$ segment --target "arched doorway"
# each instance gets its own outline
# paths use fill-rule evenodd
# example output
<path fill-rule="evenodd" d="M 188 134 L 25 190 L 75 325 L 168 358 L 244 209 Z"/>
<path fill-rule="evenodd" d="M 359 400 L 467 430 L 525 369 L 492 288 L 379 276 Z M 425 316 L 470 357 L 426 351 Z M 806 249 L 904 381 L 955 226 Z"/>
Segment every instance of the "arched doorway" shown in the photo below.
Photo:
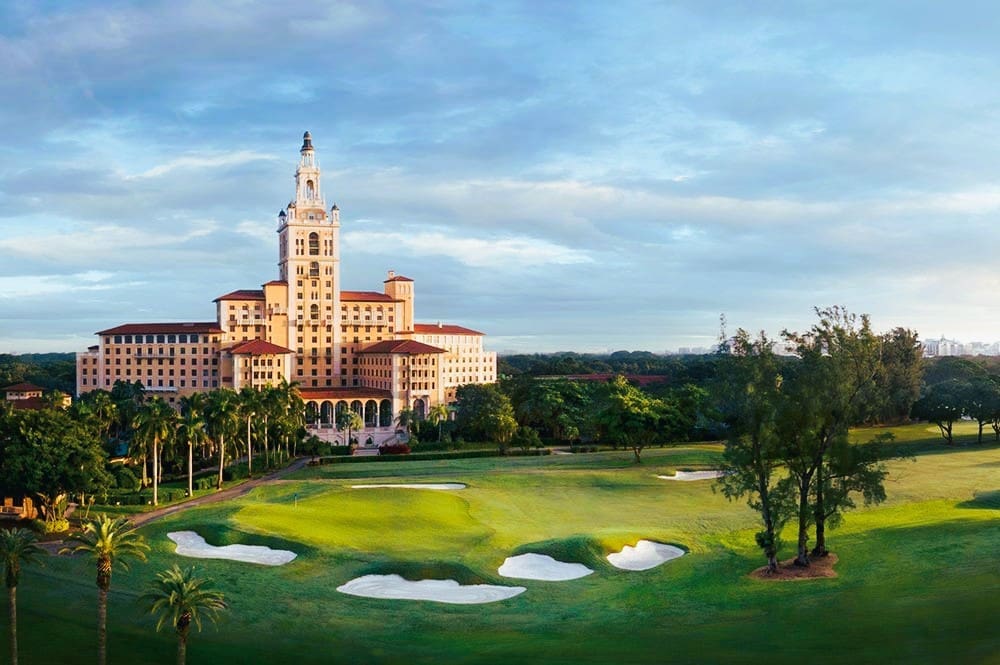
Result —
<path fill-rule="evenodd" d="M 393 424 L 393 417 L 391 400 L 385 399 L 380 402 L 379 409 L 379 427 L 391 427 Z"/>
<path fill-rule="evenodd" d="M 306 403 L 305 416 L 307 424 L 315 424 L 317 420 L 318 410 L 317 406 L 315 402 L 310 401 Z"/>
<path fill-rule="evenodd" d="M 350 405 L 351 410 L 353 411 L 363 418 L 364 418 L 364 412 L 362 403 L 358 400 L 353 400 Z"/>
<path fill-rule="evenodd" d="M 320 417 L 322 425 L 329 425 L 333 423 L 333 407 L 332 403 L 328 401 L 324 401 L 321 405 L 320 410 Z"/>
<path fill-rule="evenodd" d="M 364 411 L 364 421 L 366 427 L 376 427 L 378 423 L 378 405 L 376 401 L 372 400 L 368 400 L 365 404 Z"/>
<path fill-rule="evenodd" d="M 420 398 L 414 399 L 412 410 L 413 410 L 415 419 L 419 420 L 423 420 L 426 416 L 426 406 L 424 400 Z"/>

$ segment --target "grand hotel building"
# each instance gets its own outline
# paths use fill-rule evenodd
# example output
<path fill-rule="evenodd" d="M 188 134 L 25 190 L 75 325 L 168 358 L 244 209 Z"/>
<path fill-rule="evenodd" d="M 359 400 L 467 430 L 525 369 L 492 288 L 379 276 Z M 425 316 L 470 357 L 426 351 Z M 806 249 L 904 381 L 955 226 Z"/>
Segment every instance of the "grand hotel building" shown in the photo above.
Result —
<path fill-rule="evenodd" d="M 209 322 L 175 323 L 128 323 L 98 332 L 98 344 L 77 355 L 77 394 L 96 389 L 109 390 L 116 381 L 141 382 L 149 393 L 158 393 L 174 405 L 181 396 L 222 387 L 238 389 L 297 381 L 307 408 L 307 420 L 319 428 L 332 426 L 337 410 L 351 408 L 364 417 L 366 428 L 378 441 L 389 436 L 398 413 L 406 406 L 423 415 L 435 404 L 453 402 L 457 386 L 470 383 L 487 383 L 496 381 L 496 353 L 483 350 L 483 334 L 457 325 L 414 321 L 414 280 L 389 271 L 381 291 L 350 291 L 340 289 L 340 214 L 336 204 L 327 211 L 310 134 L 306 131 L 295 176 L 296 196 L 277 216 L 279 279 L 264 283 L 260 289 L 235 290 L 216 298 L 216 320 Z"/>

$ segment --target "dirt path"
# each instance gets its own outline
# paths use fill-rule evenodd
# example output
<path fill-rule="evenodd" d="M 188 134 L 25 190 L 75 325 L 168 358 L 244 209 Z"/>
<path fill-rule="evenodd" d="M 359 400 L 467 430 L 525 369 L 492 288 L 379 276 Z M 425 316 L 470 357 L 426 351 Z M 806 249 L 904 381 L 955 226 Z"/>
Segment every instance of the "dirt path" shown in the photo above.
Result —
<path fill-rule="evenodd" d="M 279 479 L 288 474 L 303 468 L 308 462 L 310 458 L 304 457 L 296 460 L 288 466 L 256 479 L 250 480 L 237 486 L 226 489 L 174 505 L 135 515 L 131 518 L 134 525 L 141 526 L 166 516 L 171 515 L 195 507 L 227 500 L 244 495 L 255 488 Z"/>

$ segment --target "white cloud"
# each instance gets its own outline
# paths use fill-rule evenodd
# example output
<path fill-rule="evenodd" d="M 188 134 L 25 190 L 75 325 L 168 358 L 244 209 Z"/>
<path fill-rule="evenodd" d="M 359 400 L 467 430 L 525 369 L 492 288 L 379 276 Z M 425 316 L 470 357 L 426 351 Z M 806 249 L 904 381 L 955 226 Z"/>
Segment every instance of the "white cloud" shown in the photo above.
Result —
<path fill-rule="evenodd" d="M 87 271 L 79 273 L 60 275 L 32 275 L 0 277 L 0 300 L 9 300 L 76 292 L 97 291 L 106 291 L 123 285 L 123 283 L 108 283 L 115 277 L 114 273 L 99 271 Z M 136 282 L 126 282 L 125 285 L 136 285 Z"/>
<path fill-rule="evenodd" d="M 52 260 L 64 263 L 79 259 L 89 264 L 111 258 L 118 259 L 122 253 L 139 249 L 157 248 L 182 245 L 189 240 L 207 235 L 213 232 L 217 226 L 212 222 L 203 222 L 200 226 L 186 232 L 174 233 L 148 232 L 138 228 L 115 225 L 102 225 L 73 233 L 58 233 L 50 235 L 26 235 L 0 239 L 0 248 L 27 258 Z M 93 270 L 83 274 L 93 275 Z"/>
<path fill-rule="evenodd" d="M 245 150 L 241 151 L 212 154 L 194 154 L 177 158 L 151 168 L 137 174 L 125 175 L 125 179 L 150 178 L 158 177 L 176 170 L 187 170 L 239 165 L 257 161 L 271 161 L 279 159 L 274 155 Z"/>
<path fill-rule="evenodd" d="M 585 252 L 530 237 L 509 237 L 490 239 L 472 238 L 439 232 L 420 232 L 410 233 L 367 231 L 352 231 L 344 234 L 342 238 L 346 252 L 382 253 L 403 250 L 418 256 L 445 256 L 469 267 L 510 268 L 527 268 L 536 266 L 590 263 L 594 260 Z"/>

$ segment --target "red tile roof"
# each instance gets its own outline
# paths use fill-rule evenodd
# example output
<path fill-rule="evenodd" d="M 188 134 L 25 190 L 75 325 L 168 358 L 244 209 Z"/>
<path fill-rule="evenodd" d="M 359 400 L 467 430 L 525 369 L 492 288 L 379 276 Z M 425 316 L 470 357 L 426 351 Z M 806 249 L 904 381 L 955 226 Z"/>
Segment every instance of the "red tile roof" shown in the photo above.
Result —
<path fill-rule="evenodd" d="M 413 332 L 420 334 L 434 334 L 457 335 L 484 335 L 484 333 L 452 324 L 437 324 L 415 323 Z"/>
<path fill-rule="evenodd" d="M 291 354 L 293 351 L 284 347 L 273 344 L 264 340 L 257 339 L 241 343 L 229 349 L 229 352 L 234 355 L 238 355 Z"/>
<path fill-rule="evenodd" d="M 354 302 L 396 302 L 396 300 L 383 293 L 368 291 L 340 291 L 341 301 Z"/>
<path fill-rule="evenodd" d="M 281 280 L 273 280 L 263 284 L 262 286 L 275 285 L 287 285 L 287 281 Z"/>
<path fill-rule="evenodd" d="M 253 300 L 264 300 L 265 298 L 263 290 L 251 289 L 239 289 L 216 298 L 212 302 L 217 302 L 223 300 L 236 300 L 240 301 Z"/>
<path fill-rule="evenodd" d="M 395 276 L 388 279 L 384 280 L 384 282 L 413 282 L 414 280 L 404 276 L 398 275 L 400 276 Z"/>
<path fill-rule="evenodd" d="M 40 392 L 45 389 L 33 384 L 25 382 L 18 383 L 8 386 L 2 389 L 3 392 Z"/>
<path fill-rule="evenodd" d="M 373 398 L 384 399 L 391 399 L 392 395 L 391 391 L 379 389 L 362 387 L 342 387 L 338 388 L 324 387 L 303 387 L 298 390 L 303 401 L 313 401 L 337 399 L 344 399 L 348 400 Z"/>
<path fill-rule="evenodd" d="M 373 344 L 357 352 L 361 353 L 372 353 L 405 354 L 411 355 L 416 354 L 428 354 L 447 353 L 446 350 L 419 342 L 411 340 L 387 340 Z"/>
<path fill-rule="evenodd" d="M 160 323 L 137 323 L 125 324 L 109 329 L 97 332 L 98 335 L 143 333 L 144 334 L 203 333 L 219 333 L 223 332 L 215 321 L 209 322 Z"/>

